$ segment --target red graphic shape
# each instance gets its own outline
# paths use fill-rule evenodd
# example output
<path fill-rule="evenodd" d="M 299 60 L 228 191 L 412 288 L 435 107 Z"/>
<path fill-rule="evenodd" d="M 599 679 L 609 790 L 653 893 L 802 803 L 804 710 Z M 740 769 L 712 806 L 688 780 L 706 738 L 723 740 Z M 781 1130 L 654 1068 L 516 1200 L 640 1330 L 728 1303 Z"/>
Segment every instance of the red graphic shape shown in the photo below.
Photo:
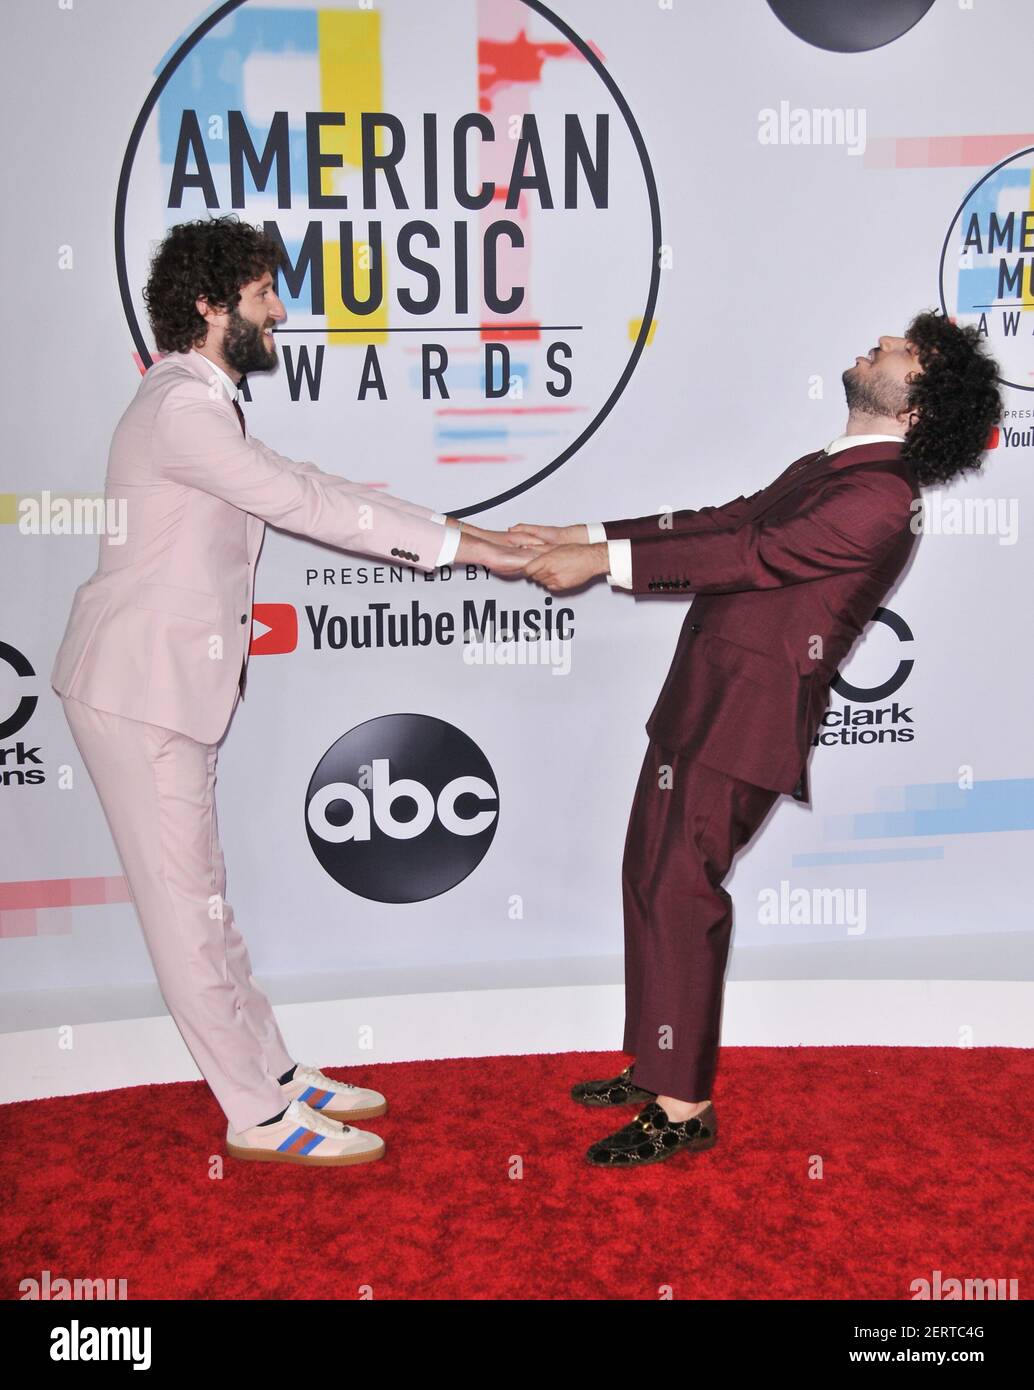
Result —
<path fill-rule="evenodd" d="M 295 650 L 298 644 L 298 620 L 294 605 L 281 603 L 260 603 L 253 606 L 253 619 L 265 625 L 269 630 L 252 639 L 249 655 L 283 654 Z"/>
<path fill-rule="evenodd" d="M 492 111 L 494 97 L 502 87 L 520 84 L 538 84 L 541 80 L 542 67 L 547 59 L 572 59 L 583 61 L 581 53 L 571 44 L 564 42 L 546 42 L 529 40 L 523 28 L 515 39 L 502 41 L 482 38 L 478 43 L 478 71 L 479 109 L 484 112 Z M 593 42 L 588 47 L 604 62 L 604 55 Z"/>

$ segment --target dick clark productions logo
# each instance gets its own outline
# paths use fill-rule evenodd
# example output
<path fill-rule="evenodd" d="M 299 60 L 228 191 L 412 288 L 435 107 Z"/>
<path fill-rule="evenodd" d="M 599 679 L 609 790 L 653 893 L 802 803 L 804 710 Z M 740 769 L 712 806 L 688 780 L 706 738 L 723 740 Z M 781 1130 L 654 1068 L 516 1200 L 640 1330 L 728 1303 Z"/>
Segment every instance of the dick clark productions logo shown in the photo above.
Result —
<path fill-rule="evenodd" d="M 495 834 L 500 796 L 493 770 L 482 750 L 462 731 L 440 719 L 418 714 L 402 713 L 378 717 L 357 726 L 338 739 L 319 761 L 306 791 L 306 828 L 312 850 L 327 873 L 348 890 L 371 900 L 392 903 L 421 901 L 444 893 L 465 879 L 484 858 Z"/>

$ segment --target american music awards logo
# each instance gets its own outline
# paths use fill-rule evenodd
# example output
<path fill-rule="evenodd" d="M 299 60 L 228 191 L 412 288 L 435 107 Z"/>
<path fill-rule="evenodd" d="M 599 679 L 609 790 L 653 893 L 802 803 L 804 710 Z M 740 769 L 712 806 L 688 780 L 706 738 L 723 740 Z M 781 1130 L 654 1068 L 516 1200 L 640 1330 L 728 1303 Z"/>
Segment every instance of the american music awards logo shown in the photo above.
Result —
<path fill-rule="evenodd" d="M 280 240 L 290 264 L 277 284 L 290 318 L 277 331 L 280 366 L 248 380 L 260 437 L 304 407 L 307 445 L 349 476 L 424 498 L 462 517 L 522 493 L 571 457 L 602 424 L 633 373 L 647 342 L 659 286 L 661 235 L 658 198 L 648 153 L 635 119 L 591 33 L 580 35 L 540 0 L 380 0 L 348 7 L 316 0 L 227 0 L 183 34 L 156 66 L 156 79 L 129 138 L 118 189 L 115 228 L 120 294 L 141 367 L 150 366 L 154 352 L 141 295 L 153 246 L 175 222 L 235 213 Z"/>
<path fill-rule="evenodd" d="M 961 324 L 975 324 L 986 337 L 988 349 L 1000 362 L 1002 383 L 1018 390 L 1034 392 L 1034 190 L 1034 146 L 1016 152 L 983 174 L 967 193 L 951 221 L 943 243 L 940 264 L 941 310 Z"/>

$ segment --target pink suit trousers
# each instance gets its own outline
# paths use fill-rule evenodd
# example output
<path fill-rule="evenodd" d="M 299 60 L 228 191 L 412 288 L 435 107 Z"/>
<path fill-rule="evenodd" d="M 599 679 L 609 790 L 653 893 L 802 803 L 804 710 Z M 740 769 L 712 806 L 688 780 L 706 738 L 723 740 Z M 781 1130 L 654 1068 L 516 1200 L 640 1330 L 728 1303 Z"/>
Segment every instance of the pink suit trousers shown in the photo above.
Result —
<path fill-rule="evenodd" d="M 165 1002 L 191 1054 L 233 1128 L 239 1131 L 272 1117 L 286 1106 L 278 1078 L 293 1065 L 267 998 L 255 982 L 247 949 L 226 897 L 226 872 L 219 839 L 215 797 L 217 745 L 201 743 L 182 733 L 95 708 L 69 696 L 61 696 L 65 714 L 108 821 Z"/>

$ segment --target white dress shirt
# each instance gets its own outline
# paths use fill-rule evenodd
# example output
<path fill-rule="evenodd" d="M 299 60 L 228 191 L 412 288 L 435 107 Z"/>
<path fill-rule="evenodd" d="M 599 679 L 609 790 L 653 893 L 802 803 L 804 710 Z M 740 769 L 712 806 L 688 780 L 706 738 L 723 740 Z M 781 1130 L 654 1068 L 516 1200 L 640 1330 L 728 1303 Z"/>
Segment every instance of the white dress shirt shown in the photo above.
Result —
<path fill-rule="evenodd" d="M 603 523 L 587 523 L 588 539 L 590 543 L 608 542 L 609 572 L 606 577 L 608 583 L 615 587 L 632 589 L 632 570 L 631 541 L 627 539 L 608 540 Z M 882 434 L 864 434 L 854 435 L 842 434 L 826 446 L 826 452 L 832 454 L 844 448 L 881 442 L 902 442 L 903 436 Z"/>
<path fill-rule="evenodd" d="M 435 564 L 441 566 L 449 564 L 455 559 L 461 536 L 461 528 L 457 526 L 446 526 L 442 545 Z M 237 402 L 239 398 L 239 387 L 221 367 L 204 354 L 199 354 L 205 357 L 210 366 L 216 371 L 231 401 Z M 429 520 L 445 525 L 447 518 L 440 514 L 431 514 Z"/>

